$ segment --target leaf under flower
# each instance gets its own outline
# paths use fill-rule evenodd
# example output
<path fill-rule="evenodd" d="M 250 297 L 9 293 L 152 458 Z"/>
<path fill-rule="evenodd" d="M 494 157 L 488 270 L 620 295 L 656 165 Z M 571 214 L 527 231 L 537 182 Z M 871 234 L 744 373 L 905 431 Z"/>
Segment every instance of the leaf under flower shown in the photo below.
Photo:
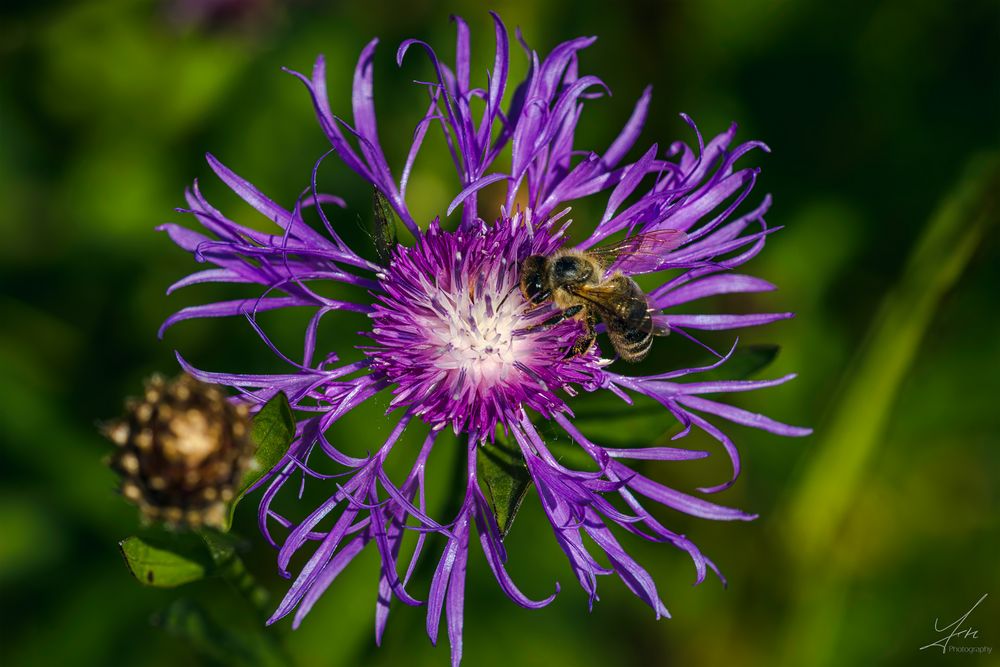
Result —
<path fill-rule="evenodd" d="M 130 572 L 141 584 L 154 587 L 170 588 L 197 581 L 207 576 L 213 566 L 213 560 L 204 543 L 190 534 L 165 534 L 156 536 L 131 536 L 119 542 L 119 548 Z"/>
<path fill-rule="evenodd" d="M 231 527 L 236 506 L 265 474 L 281 461 L 287 452 L 295 436 L 296 424 L 287 396 L 280 392 L 263 406 L 253 419 L 251 431 L 251 436 L 257 447 L 251 464 L 240 483 L 237 493 L 230 506 L 224 531 L 228 531 Z"/>
<path fill-rule="evenodd" d="M 522 502 L 532 482 L 522 454 L 517 447 L 510 444 L 502 434 L 498 433 L 494 442 L 490 444 L 484 444 L 478 448 L 479 457 L 478 462 L 479 474 L 485 485 L 489 495 L 489 502 L 502 537 L 506 537 L 520 508 Z"/>

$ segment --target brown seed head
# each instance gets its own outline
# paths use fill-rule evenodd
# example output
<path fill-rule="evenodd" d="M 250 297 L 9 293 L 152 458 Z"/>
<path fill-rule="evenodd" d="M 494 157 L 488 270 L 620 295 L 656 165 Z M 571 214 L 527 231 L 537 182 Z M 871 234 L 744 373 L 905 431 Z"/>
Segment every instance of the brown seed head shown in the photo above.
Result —
<path fill-rule="evenodd" d="M 142 399 L 129 399 L 126 403 L 127 414 L 123 419 L 103 425 L 102 431 L 117 447 L 110 461 L 111 467 L 122 476 L 120 491 L 125 498 L 139 507 L 145 520 L 162 521 L 173 527 L 223 526 L 227 512 L 226 503 L 234 498 L 239 482 L 252 460 L 253 446 L 249 437 L 249 418 L 246 406 L 230 403 L 218 389 L 200 382 L 186 374 L 170 382 L 156 375 L 147 381 Z"/>

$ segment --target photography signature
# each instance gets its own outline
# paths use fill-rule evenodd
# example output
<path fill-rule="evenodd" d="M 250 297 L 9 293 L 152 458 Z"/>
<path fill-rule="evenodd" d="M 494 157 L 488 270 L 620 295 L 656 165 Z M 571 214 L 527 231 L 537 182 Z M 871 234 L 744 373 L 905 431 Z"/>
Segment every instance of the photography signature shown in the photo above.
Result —
<path fill-rule="evenodd" d="M 939 627 L 939 619 L 935 619 L 934 630 L 942 635 L 937 640 L 920 648 L 921 651 L 930 648 L 940 648 L 943 654 L 949 651 L 949 644 L 953 638 L 969 639 L 978 639 L 978 630 L 970 625 L 966 626 L 965 623 L 974 610 L 989 596 L 987 592 L 966 612 L 955 621 L 943 627 Z M 982 652 L 991 653 L 993 647 L 979 646 L 951 646 L 951 652 Z M 945 632 L 949 633 L 943 636 Z"/>

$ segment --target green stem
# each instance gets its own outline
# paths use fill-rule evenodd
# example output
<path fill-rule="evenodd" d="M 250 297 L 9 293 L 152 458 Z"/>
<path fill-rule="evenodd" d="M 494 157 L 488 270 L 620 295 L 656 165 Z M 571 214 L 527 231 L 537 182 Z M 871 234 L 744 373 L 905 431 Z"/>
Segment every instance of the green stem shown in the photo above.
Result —
<path fill-rule="evenodd" d="M 818 430 L 821 435 L 809 468 L 788 503 L 792 515 L 787 520 L 787 535 L 800 562 L 823 562 L 834 540 L 888 420 L 899 389 L 943 295 L 954 285 L 990 223 L 996 222 L 997 193 L 1000 189 L 1000 163 L 994 156 L 973 161 L 959 183 L 927 225 L 908 261 L 900 280 L 885 297 L 863 345 L 846 377 L 850 378 L 838 398 L 827 426 Z"/>
<path fill-rule="evenodd" d="M 249 602 L 258 616 L 264 620 L 270 618 L 271 610 L 269 604 L 269 592 L 259 584 L 242 559 L 235 552 L 229 559 L 218 565 L 217 574 L 229 584 L 245 599 Z"/>
<path fill-rule="evenodd" d="M 262 625 L 271 617 L 270 595 L 266 588 L 260 585 L 237 551 L 230 536 L 210 530 L 204 530 L 199 533 L 209 551 L 215 566 L 214 573 L 225 581 L 250 604 Z M 261 632 L 264 639 L 277 658 L 280 664 L 290 665 L 294 664 L 294 660 L 276 631 L 262 627 Z"/>

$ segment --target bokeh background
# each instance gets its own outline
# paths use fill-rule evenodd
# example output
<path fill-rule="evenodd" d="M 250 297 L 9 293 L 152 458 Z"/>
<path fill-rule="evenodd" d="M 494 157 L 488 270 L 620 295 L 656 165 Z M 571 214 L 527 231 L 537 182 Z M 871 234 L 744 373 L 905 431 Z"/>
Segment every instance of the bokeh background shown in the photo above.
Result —
<path fill-rule="evenodd" d="M 692 586 L 694 571 L 685 554 L 630 538 L 626 547 L 653 573 L 674 619 L 659 621 L 614 578 L 605 578 L 591 614 L 531 494 L 508 540 L 513 574 L 531 596 L 546 595 L 557 578 L 564 592 L 544 611 L 524 611 L 504 598 L 473 547 L 465 624 L 466 665 L 828 665 L 997 664 L 996 658 L 917 650 L 938 638 L 932 624 L 956 619 L 985 593 L 990 594 L 968 620 L 980 636 L 961 643 L 1000 647 L 1000 497 L 1000 253 L 995 155 L 1000 117 L 1000 7 L 996 2 L 915 0 L 619 2 L 501 0 L 494 7 L 540 51 L 579 34 L 600 36 L 580 65 L 607 80 L 615 96 L 591 102 L 581 127 L 581 144 L 598 147 L 614 137 L 646 82 L 655 87 L 644 143 L 693 139 L 677 112 L 689 112 L 709 135 L 739 120 L 742 137 L 766 140 L 774 153 L 750 157 L 764 169 L 757 193 L 774 193 L 770 224 L 784 226 L 749 270 L 781 286 L 777 293 L 711 304 L 722 311 L 796 310 L 797 319 L 742 333 L 741 342 L 777 342 L 782 353 L 764 375 L 801 374 L 782 388 L 731 397 L 739 405 L 817 429 L 813 437 L 792 441 L 734 426 L 745 466 L 741 481 L 716 499 L 761 514 L 755 523 L 712 523 L 669 514 L 668 525 L 694 539 L 730 579 Z M 314 160 L 327 149 L 304 89 L 279 67 L 308 70 L 316 53 L 326 53 L 334 112 L 349 113 L 350 76 L 359 50 L 373 34 L 384 40 L 376 65 L 376 102 L 391 164 L 399 164 L 423 98 L 411 80 L 431 77 L 427 63 L 415 57 L 397 71 L 391 53 L 404 37 L 424 37 L 451 58 L 454 11 L 473 27 L 474 72 L 482 72 L 494 53 L 489 19 L 482 3 L 193 0 L 8 1 L 0 12 L 0 610 L 0 665 L 215 665 L 239 659 L 224 647 L 196 646 L 163 626 L 161 611 L 178 597 L 190 598 L 239 635 L 258 637 L 257 621 L 225 583 L 212 580 L 171 591 L 143 588 L 127 574 L 115 543 L 137 529 L 137 515 L 114 494 L 114 479 L 100 462 L 110 448 L 94 430 L 151 371 L 173 372 L 175 347 L 201 367 L 219 370 L 278 368 L 244 322 L 187 322 L 157 341 L 158 323 L 179 307 L 205 301 L 211 290 L 164 296 L 165 287 L 195 266 L 153 226 L 174 219 L 186 185 L 199 176 L 210 199 L 242 222 L 254 216 L 212 177 L 201 155 L 209 150 L 286 206 L 302 191 Z M 447 665 L 448 649 L 427 642 L 422 609 L 394 608 L 382 649 L 372 646 L 376 563 L 371 549 L 334 586 L 295 634 L 284 623 L 269 631 L 299 665 Z M 426 161 L 411 186 L 414 210 L 427 216 L 442 211 L 455 189 L 440 150 Z M 723 452 L 692 435 L 715 453 L 706 461 L 647 466 L 643 471 L 688 491 L 726 478 Z M 273 574 L 274 555 L 256 536 L 249 504 L 236 516 L 250 569 L 279 596 L 285 584 Z M 359 218 L 367 219 L 370 194 L 363 182 L 330 160 L 321 187 L 345 196 Z M 385 429 L 377 406 L 335 432 L 343 441 L 367 443 Z M 302 319 L 290 314 L 266 320 L 279 344 L 295 346 Z M 658 344 L 658 361 L 701 360 L 696 351 L 672 339 Z M 323 342 L 334 348 L 364 324 L 350 319 Z M 355 243 L 365 242 L 352 213 L 340 217 Z M 603 208 L 595 201 L 577 208 L 578 221 Z M 594 425 L 613 435 L 629 429 L 612 422 Z M 521 52 L 511 48 L 517 72 L 525 69 Z"/>

